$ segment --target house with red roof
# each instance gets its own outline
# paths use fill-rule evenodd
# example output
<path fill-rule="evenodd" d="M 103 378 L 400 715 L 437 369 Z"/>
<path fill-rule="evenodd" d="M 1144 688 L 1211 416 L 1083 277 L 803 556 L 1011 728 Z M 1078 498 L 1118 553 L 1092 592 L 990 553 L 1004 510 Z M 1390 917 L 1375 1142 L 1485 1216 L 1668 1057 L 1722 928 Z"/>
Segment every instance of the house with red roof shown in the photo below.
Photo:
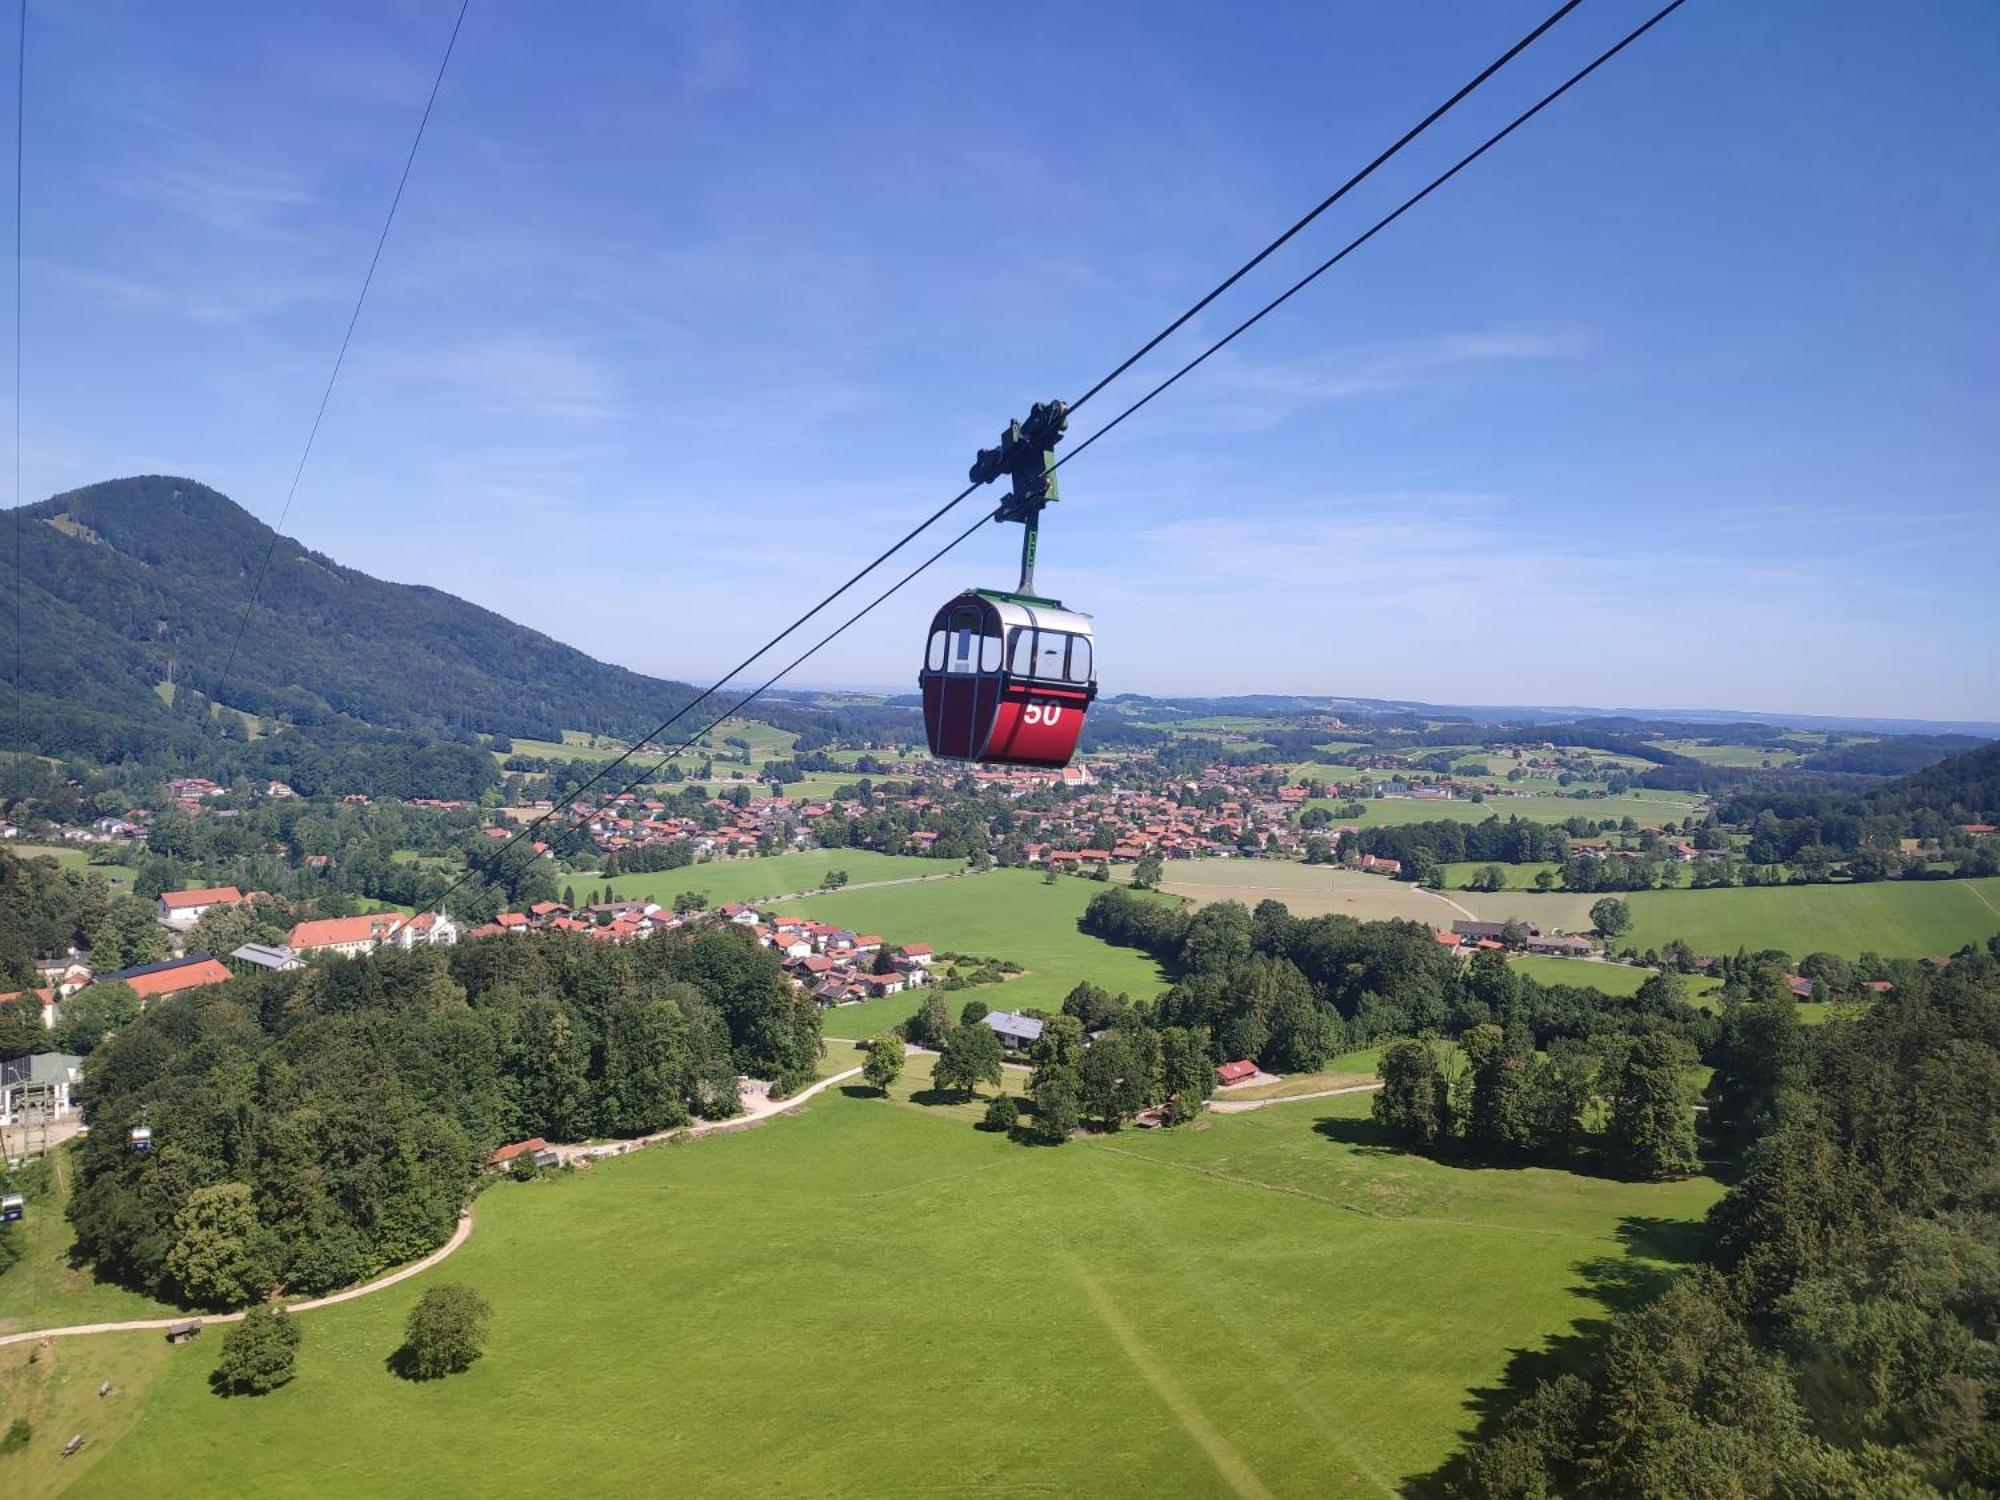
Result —
<path fill-rule="evenodd" d="M 224 965 L 209 953 L 194 953 L 183 958 L 96 975 L 94 982 L 98 984 L 120 982 L 127 984 L 139 998 L 142 1005 L 193 989 L 227 982 L 236 976 Z"/>

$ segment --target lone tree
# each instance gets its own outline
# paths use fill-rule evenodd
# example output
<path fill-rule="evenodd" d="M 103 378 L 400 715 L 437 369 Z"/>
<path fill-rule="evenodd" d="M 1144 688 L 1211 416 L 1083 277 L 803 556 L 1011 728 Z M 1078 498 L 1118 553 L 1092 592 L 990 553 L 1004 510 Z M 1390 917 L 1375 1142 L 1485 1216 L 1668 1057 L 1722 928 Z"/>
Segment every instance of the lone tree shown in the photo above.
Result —
<path fill-rule="evenodd" d="M 302 1329 L 282 1308 L 264 1304 L 251 1309 L 244 1319 L 229 1330 L 222 1343 L 219 1362 L 211 1381 L 218 1392 L 254 1395 L 265 1394 L 292 1379 L 294 1359 L 302 1338 Z"/>
<path fill-rule="evenodd" d="M 864 1080 L 871 1086 L 886 1095 L 903 1070 L 905 1058 L 904 1044 L 900 1036 L 884 1035 L 874 1038 L 865 1044 L 866 1055 L 862 1069 Z"/>
<path fill-rule="evenodd" d="M 461 1284 L 448 1284 L 429 1289 L 410 1312 L 404 1344 L 394 1356 L 399 1372 L 414 1380 L 433 1379 L 465 1370 L 481 1355 L 491 1308 L 473 1289 Z"/>
<path fill-rule="evenodd" d="M 933 1084 L 940 1089 L 974 1093 L 982 1082 L 998 1087 L 1002 1079 L 1002 1047 L 997 1034 L 982 1021 L 956 1027 L 946 1039 L 933 1068 Z"/>
<path fill-rule="evenodd" d="M 1596 931 L 1608 941 L 1629 930 L 1632 924 L 1632 915 L 1628 904 L 1623 900 L 1613 896 L 1606 896 L 1593 903 L 1589 913 Z"/>

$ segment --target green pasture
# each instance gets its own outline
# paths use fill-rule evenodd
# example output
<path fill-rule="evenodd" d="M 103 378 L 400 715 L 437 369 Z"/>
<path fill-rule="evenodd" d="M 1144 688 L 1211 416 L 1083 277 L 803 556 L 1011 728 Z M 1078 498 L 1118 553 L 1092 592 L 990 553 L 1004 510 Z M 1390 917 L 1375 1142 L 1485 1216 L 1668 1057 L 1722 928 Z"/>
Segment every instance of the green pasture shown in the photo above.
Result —
<path fill-rule="evenodd" d="M 1362 799 L 1363 815 L 1352 822 L 1361 827 L 1396 826 L 1419 822 L 1447 820 L 1475 823 L 1495 815 L 1548 823 L 1562 823 L 1573 817 L 1620 820 L 1629 815 L 1641 825 L 1675 822 L 1701 811 L 1701 799 L 1678 793 L 1635 791 L 1613 796 L 1573 797 L 1552 792 L 1487 796 L 1481 803 L 1458 797 L 1442 802 L 1399 797 Z M 1305 805 L 1335 809 L 1342 805 L 1341 799 L 1313 799 Z"/>
<path fill-rule="evenodd" d="M 1451 862 L 1442 867 L 1445 885 L 1448 891 L 1462 890 L 1472 876 L 1485 869 L 1488 863 L 1495 863 L 1505 879 L 1504 890 L 1533 890 L 1536 873 L 1546 871 L 1553 876 L 1559 874 L 1560 866 L 1552 862 L 1536 862 L 1517 864 L 1482 861 Z"/>
<path fill-rule="evenodd" d="M 953 1006 L 975 995 L 994 1009 L 1017 1009 L 1031 1005 L 1055 1009 L 1078 982 L 1088 979 L 1110 991 L 1149 1000 L 1170 982 L 1157 964 L 1138 950 L 1115 947 L 1077 931 L 1076 921 L 1092 896 L 1106 887 L 1094 881 L 1067 877 L 1050 886 L 1039 873 L 1011 868 L 953 880 L 827 894 L 781 904 L 778 910 L 838 923 L 856 931 L 878 933 L 891 943 L 927 942 L 939 952 L 953 951 L 1019 963 L 1026 972 L 1007 982 L 948 995 Z"/>
<path fill-rule="evenodd" d="M 825 1037 L 862 1041 L 884 1033 L 917 1012 L 929 992 L 919 987 L 896 994 L 835 1007 L 823 1012 L 822 1032 Z M 977 994 L 983 999 L 992 992 L 992 987 L 950 992 L 945 998 L 954 1017 L 965 1000 Z"/>
<path fill-rule="evenodd" d="M 1596 961 L 1526 954 L 1517 954 L 1509 959 L 1510 967 L 1543 985 L 1564 985 L 1593 988 L 1608 994 L 1621 996 L 1634 994 L 1654 971 L 1632 966 Z"/>
<path fill-rule="evenodd" d="M 1635 926 L 1617 940 L 1619 947 L 1658 948 L 1678 937 L 1702 953 L 1727 954 L 1740 950 L 1779 949 L 1797 958 L 1814 951 L 1910 958 L 1953 952 L 1968 942 L 1981 943 L 2000 930 L 2000 876 L 1979 880 L 1938 880 L 1635 892 L 1621 895 L 1632 911 Z M 1589 907 L 1601 897 L 1589 893 L 1508 891 L 1492 894 L 1452 891 L 1449 897 L 1485 920 L 1523 919 L 1552 930 L 1584 931 L 1590 927 Z"/>
<path fill-rule="evenodd" d="M 112 1335 L 64 1358 L 108 1363 L 150 1349 L 158 1378 L 133 1373 L 133 1425 L 63 1472 L 76 1496 L 739 1492 L 785 1496 L 963 1493 L 1393 1495 L 1449 1456 L 1483 1391 L 1521 1382 L 1518 1353 L 1571 1345 L 1617 1301 L 1660 1275 L 1718 1191 L 1710 1181 L 1630 1186 L 1544 1170 L 1464 1171 L 1381 1149 L 1362 1096 L 1279 1105 L 1176 1133 L 1132 1131 L 1059 1149 L 1026 1147 L 971 1128 L 962 1111 L 880 1098 L 856 1082 L 753 1131 L 638 1153 L 548 1181 L 498 1185 L 479 1199 L 477 1232 L 445 1266 L 384 1292 L 305 1316 L 297 1379 L 267 1397 L 220 1400 L 207 1388 L 216 1338 L 165 1351 L 155 1335 Z M 443 1281 L 469 1283 L 495 1308 L 486 1354 L 467 1374 L 413 1386 L 385 1368 L 416 1296 Z"/>
<path fill-rule="evenodd" d="M 1751 768 L 1764 766 L 1781 767 L 1798 758 L 1801 752 L 1791 749 L 1735 744 L 1706 744 L 1691 740 L 1656 740 L 1647 742 L 1655 747 L 1717 766 Z"/>
<path fill-rule="evenodd" d="M 1636 893 L 1629 898 L 1635 927 L 1619 939 L 1620 945 L 1654 949 L 1677 937 L 1704 953 L 1732 953 L 1740 949 L 1777 948 L 1797 957 L 1813 951 L 1912 958 L 1953 952 L 1967 943 L 1982 943 L 2000 930 L 2000 876 L 1977 880 L 1898 881 L 1855 885 L 1814 885 Z"/>
<path fill-rule="evenodd" d="M 767 856 L 699 862 L 679 869 L 614 877 L 609 883 L 618 899 L 650 899 L 670 906 L 675 895 L 685 890 L 707 894 L 714 905 L 815 890 L 830 871 L 845 870 L 851 883 L 950 875 L 964 870 L 964 861 L 881 854 L 866 850 L 814 850 Z"/>
<path fill-rule="evenodd" d="M 137 874 L 135 867 L 122 863 L 92 863 L 90 857 L 92 849 L 100 846 L 9 843 L 5 848 L 17 858 L 24 860 L 43 858 L 53 859 L 62 869 L 82 874 L 97 873 L 104 875 L 115 892 L 130 890 Z"/>
<path fill-rule="evenodd" d="M 52 1152 L 50 1191 L 30 1197 L 23 1219 L 1 1231 L 20 1238 L 23 1256 L 0 1275 L 0 1335 L 29 1329 L 70 1324 L 164 1316 L 174 1311 L 147 1297 L 95 1279 L 89 1271 L 72 1267 L 68 1258 L 75 1237 L 64 1214 L 75 1166 L 65 1145 Z M 20 1131 L 9 1129 L 9 1145 L 19 1145 Z M 6 1459 L 0 1455 L 0 1480 L 4 1480 Z"/>

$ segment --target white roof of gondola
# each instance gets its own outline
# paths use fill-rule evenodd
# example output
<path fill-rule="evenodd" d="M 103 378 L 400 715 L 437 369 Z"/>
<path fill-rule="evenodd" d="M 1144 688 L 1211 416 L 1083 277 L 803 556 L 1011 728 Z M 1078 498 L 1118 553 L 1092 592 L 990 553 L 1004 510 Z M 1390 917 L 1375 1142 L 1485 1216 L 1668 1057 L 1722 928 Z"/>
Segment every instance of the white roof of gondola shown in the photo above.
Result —
<path fill-rule="evenodd" d="M 975 598 L 993 608 L 1005 626 L 1031 626 L 1045 630 L 1062 631 L 1088 636 L 1093 636 L 1092 618 L 1086 614 L 1066 609 L 1058 601 L 1037 599 L 995 591 L 969 590 L 959 599 Z"/>

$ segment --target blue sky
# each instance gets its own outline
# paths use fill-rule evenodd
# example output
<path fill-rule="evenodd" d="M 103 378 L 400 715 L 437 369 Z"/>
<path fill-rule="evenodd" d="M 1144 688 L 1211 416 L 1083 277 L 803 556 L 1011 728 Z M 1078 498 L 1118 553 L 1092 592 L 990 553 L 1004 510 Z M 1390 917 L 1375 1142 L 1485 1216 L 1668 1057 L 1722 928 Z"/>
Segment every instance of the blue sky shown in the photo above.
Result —
<path fill-rule="evenodd" d="M 1098 616 L 1105 691 L 1344 693 L 1433 699 L 2000 718 L 1999 528 L 2000 10 L 1983 0 L 1888 6 L 1857 0 L 1699 0 L 1208 367 L 1068 467 L 1045 532 L 1040 583 Z M 476 0 L 287 531 L 377 575 L 441 586 L 629 667 L 702 681 L 958 485 L 974 450 L 1035 399 L 1076 393 L 1552 8 L 1552 3 L 1057 6 L 532 4 Z M 43 1 L 31 11 L 26 177 L 25 498 L 133 471 L 189 474 L 275 520 L 456 5 L 173 5 Z M 1156 358 L 1192 350 L 1382 211 L 1651 9 L 1587 0 L 1568 21 Z M 992 527 L 803 672 L 812 683 L 908 684 L 929 610 L 964 583 L 1011 583 L 1017 530 Z M 1079 437 L 1141 389 L 1130 376 L 1078 416 Z"/>

